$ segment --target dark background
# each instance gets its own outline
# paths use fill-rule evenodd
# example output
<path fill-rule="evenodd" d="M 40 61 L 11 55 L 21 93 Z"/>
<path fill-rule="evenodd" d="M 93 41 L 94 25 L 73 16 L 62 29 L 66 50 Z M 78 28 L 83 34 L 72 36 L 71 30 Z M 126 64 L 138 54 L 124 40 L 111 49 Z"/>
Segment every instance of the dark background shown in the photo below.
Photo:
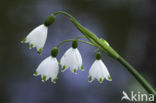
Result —
<path fill-rule="evenodd" d="M 0 103 L 120 103 L 123 90 L 129 93 L 132 91 L 141 91 L 142 93 L 145 91 L 123 66 L 111 58 L 103 54 L 103 60 L 109 70 L 112 77 L 113 82 L 104 81 L 102 85 L 95 80 L 93 83 L 88 83 L 88 71 L 95 58 L 96 48 L 80 43 L 79 45 L 79 49 L 83 57 L 83 62 L 85 70 L 84 72 L 79 71 L 77 75 L 72 74 L 70 70 L 65 71 L 64 73 L 60 73 L 56 84 L 53 84 L 49 81 L 42 83 L 40 77 L 33 77 L 33 73 L 41 61 L 45 58 L 50 55 L 51 48 L 57 45 L 60 41 L 65 39 L 74 38 L 79 35 L 82 35 L 65 16 L 59 15 L 53 25 L 49 27 L 48 36 L 42 55 L 38 55 L 35 49 L 29 50 L 28 45 L 19 43 L 34 28 L 43 23 L 47 16 L 59 10 L 65 11 L 71 14 L 83 25 L 95 33 L 98 37 L 102 37 L 108 41 L 113 48 L 131 64 L 156 88 L 156 77 L 155 73 L 156 65 L 156 39 L 156 9 L 156 0 L 1 0 L 0 3 Z M 71 43 L 67 43 L 60 47 L 58 58 L 59 60 L 63 54 L 71 45 Z"/>

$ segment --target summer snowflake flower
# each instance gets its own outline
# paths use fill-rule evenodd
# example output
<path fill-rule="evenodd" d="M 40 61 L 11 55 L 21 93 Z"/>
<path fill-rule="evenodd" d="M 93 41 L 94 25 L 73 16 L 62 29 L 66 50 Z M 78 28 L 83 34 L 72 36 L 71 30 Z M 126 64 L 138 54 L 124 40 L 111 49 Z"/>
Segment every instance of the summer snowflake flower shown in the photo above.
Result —
<path fill-rule="evenodd" d="M 92 65 L 89 71 L 89 82 L 91 82 L 95 79 L 97 79 L 101 84 L 105 78 L 109 81 L 113 81 L 112 80 L 106 66 L 105 65 L 102 61 L 101 58 L 101 54 L 99 53 L 96 54 L 96 59 Z"/>
<path fill-rule="evenodd" d="M 50 56 L 45 59 L 41 62 L 36 70 L 37 71 L 33 74 L 36 76 L 41 75 L 42 79 L 43 82 L 48 80 L 50 77 L 52 81 L 54 83 L 56 83 L 57 77 L 58 79 L 59 68 L 59 64 L 56 58 L 57 53 L 54 51 L 57 51 L 57 49 L 53 49 L 52 52 L 52 56 Z M 56 55 L 54 55 L 55 52 Z"/>
<path fill-rule="evenodd" d="M 78 49 L 77 48 L 78 44 L 77 41 L 73 41 L 72 48 L 69 48 L 64 54 L 60 61 L 60 63 L 62 67 L 62 71 L 63 73 L 66 69 L 70 68 L 71 71 L 75 74 L 76 74 L 78 69 L 84 70 L 83 66 L 82 65 L 82 58 L 80 53 Z"/>
<path fill-rule="evenodd" d="M 40 25 L 30 32 L 27 36 L 22 42 L 23 43 L 29 43 L 30 47 L 30 49 L 34 47 L 36 47 L 39 54 L 40 53 L 41 53 L 47 38 L 48 27 L 43 24 L 41 25 Z"/>

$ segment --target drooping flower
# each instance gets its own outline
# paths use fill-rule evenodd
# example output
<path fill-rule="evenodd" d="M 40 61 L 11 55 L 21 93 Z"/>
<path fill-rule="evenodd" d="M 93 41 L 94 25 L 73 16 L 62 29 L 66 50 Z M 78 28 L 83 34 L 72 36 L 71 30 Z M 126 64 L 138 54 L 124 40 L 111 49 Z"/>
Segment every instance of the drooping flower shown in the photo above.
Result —
<path fill-rule="evenodd" d="M 84 70 L 82 63 L 82 58 L 80 53 L 78 49 L 77 50 L 78 45 L 77 41 L 73 41 L 72 46 L 72 48 L 70 48 L 65 52 L 60 61 L 60 63 L 62 67 L 62 71 L 63 73 L 66 69 L 70 68 L 71 71 L 75 74 L 76 74 L 78 69 Z"/>
<path fill-rule="evenodd" d="M 42 79 L 43 82 L 49 80 L 47 79 L 51 78 L 51 81 L 54 83 L 56 83 L 57 77 L 58 79 L 59 68 L 59 64 L 56 58 L 58 51 L 57 47 L 56 49 L 55 47 L 52 51 L 52 56 L 50 56 L 45 59 L 41 62 L 36 70 L 37 71 L 33 74 L 36 76 L 41 75 Z"/>
<path fill-rule="evenodd" d="M 112 80 L 106 66 L 105 65 L 102 61 L 101 58 L 101 54 L 99 53 L 96 54 L 96 59 L 92 65 L 89 71 L 89 82 L 91 82 L 95 79 L 97 79 L 101 84 L 106 77 L 106 80 L 111 81 L 112 81 Z"/>
<path fill-rule="evenodd" d="M 45 20 L 44 24 L 39 25 L 39 26 L 34 29 L 27 35 L 25 39 L 20 42 L 25 43 L 29 43 L 30 47 L 30 49 L 34 47 L 36 47 L 39 54 L 41 53 L 44 46 L 47 38 L 48 26 L 50 26 L 55 20 L 55 15 L 51 15 Z"/>
<path fill-rule="evenodd" d="M 41 25 L 40 25 L 30 32 L 27 36 L 22 42 L 23 43 L 29 43 L 30 47 L 30 49 L 34 47 L 36 47 L 39 54 L 40 52 L 41 54 L 44 45 L 46 41 L 47 37 L 47 35 L 48 27 L 43 24 Z"/>

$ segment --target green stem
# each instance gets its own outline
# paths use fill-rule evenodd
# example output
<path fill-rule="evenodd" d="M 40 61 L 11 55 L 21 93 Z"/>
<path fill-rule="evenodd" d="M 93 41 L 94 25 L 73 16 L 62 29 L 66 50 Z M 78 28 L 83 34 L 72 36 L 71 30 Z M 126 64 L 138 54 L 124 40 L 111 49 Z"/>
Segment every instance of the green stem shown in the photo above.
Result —
<path fill-rule="evenodd" d="M 156 97 L 156 92 L 152 87 L 143 77 L 139 72 L 136 71 L 138 70 L 136 70 L 125 60 L 121 57 L 117 59 L 126 69 L 127 67 L 127 69 L 136 79 L 145 89 L 146 90 L 150 93 L 154 94 Z"/>
<path fill-rule="evenodd" d="M 66 42 L 71 42 L 75 40 L 76 39 L 67 39 L 69 40 L 64 40 L 60 42 L 57 46 L 59 49 L 60 45 L 61 45 Z M 82 40 L 78 40 L 78 42 L 81 42 L 92 46 L 97 47 L 93 44 Z"/>
<path fill-rule="evenodd" d="M 117 52 L 112 48 L 102 41 L 100 40 L 99 39 L 97 36 L 86 28 L 81 25 L 73 16 L 67 13 L 62 11 L 57 11 L 59 12 L 55 12 L 54 15 L 59 14 L 63 14 L 70 18 L 70 21 L 76 26 L 79 31 L 87 37 L 89 41 L 99 47 L 99 49 L 100 49 L 106 53 L 110 56 L 112 56 L 114 58 L 118 58 L 119 56 Z M 110 52 L 107 52 L 108 51 Z"/>
<path fill-rule="evenodd" d="M 121 63 L 135 78 L 145 89 L 146 90 L 150 93 L 154 94 L 156 97 L 156 92 L 152 86 L 146 81 L 142 75 L 138 72 L 126 61 L 110 46 L 109 46 L 107 42 L 103 42 L 105 41 L 99 39 L 96 35 L 86 28 L 81 25 L 74 17 L 67 13 L 62 11 L 57 11 L 59 12 L 55 12 L 54 15 L 59 14 L 63 14 L 70 18 L 70 20 L 76 27 L 81 33 L 85 35 L 85 37 L 87 37 L 89 41 L 105 53 L 112 57 Z"/>

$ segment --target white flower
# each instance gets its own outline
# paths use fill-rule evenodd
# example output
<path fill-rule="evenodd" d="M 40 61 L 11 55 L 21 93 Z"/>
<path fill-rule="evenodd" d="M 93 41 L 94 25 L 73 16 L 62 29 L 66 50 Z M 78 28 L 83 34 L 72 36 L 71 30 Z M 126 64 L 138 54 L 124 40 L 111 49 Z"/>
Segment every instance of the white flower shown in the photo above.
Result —
<path fill-rule="evenodd" d="M 41 25 L 40 25 L 30 32 L 27 36 L 22 42 L 23 43 L 29 43 L 30 47 L 31 48 L 36 47 L 38 52 L 41 53 L 41 52 L 46 41 L 48 29 L 48 27 L 43 24 Z"/>
<path fill-rule="evenodd" d="M 43 82 L 49 80 L 47 79 L 51 78 L 52 82 L 55 83 L 58 75 L 59 69 L 59 67 L 57 59 L 54 57 L 50 56 L 48 57 L 42 61 L 36 70 L 37 71 L 33 74 L 36 76 L 41 75 L 42 79 Z"/>
<path fill-rule="evenodd" d="M 79 69 L 84 70 L 83 66 L 82 65 L 82 58 L 78 49 L 76 48 L 69 48 L 65 53 L 61 59 L 60 63 L 62 67 L 62 72 L 66 70 L 68 68 L 70 68 L 71 71 L 76 74 L 77 70 Z"/>
<path fill-rule="evenodd" d="M 112 80 L 106 66 L 105 65 L 100 58 L 99 60 L 95 60 L 91 67 L 89 71 L 89 82 L 91 82 L 96 78 L 101 84 L 105 78 L 109 81 L 113 81 Z"/>

